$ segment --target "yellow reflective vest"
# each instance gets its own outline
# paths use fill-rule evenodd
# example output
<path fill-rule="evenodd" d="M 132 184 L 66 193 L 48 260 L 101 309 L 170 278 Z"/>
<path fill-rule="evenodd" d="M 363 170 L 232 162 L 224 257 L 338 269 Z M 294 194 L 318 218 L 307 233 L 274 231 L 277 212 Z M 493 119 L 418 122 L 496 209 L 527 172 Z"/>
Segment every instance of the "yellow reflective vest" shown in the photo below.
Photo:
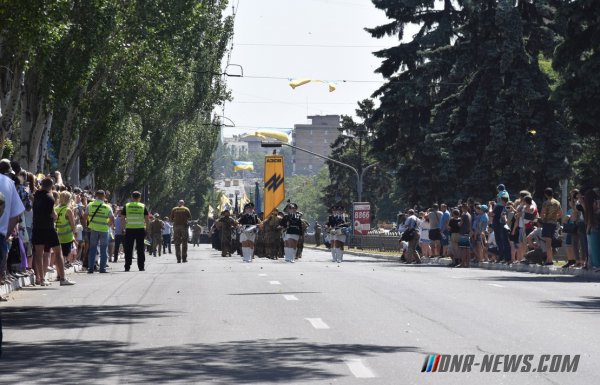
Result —
<path fill-rule="evenodd" d="M 58 234 L 59 242 L 62 244 L 73 242 L 74 239 L 73 230 L 66 215 L 68 208 L 66 205 L 62 205 L 55 208 L 55 211 L 57 215 L 56 225 L 56 229 Z"/>
<path fill-rule="evenodd" d="M 145 218 L 144 213 L 145 209 L 145 205 L 139 202 L 130 202 L 125 205 L 126 219 L 126 229 L 141 229 L 145 228 Z"/>
<path fill-rule="evenodd" d="M 111 210 L 109 206 L 101 201 L 96 200 L 88 205 L 88 219 L 89 223 L 88 226 L 90 230 L 100 232 L 107 232 L 110 230 L 108 225 L 110 212 Z"/>

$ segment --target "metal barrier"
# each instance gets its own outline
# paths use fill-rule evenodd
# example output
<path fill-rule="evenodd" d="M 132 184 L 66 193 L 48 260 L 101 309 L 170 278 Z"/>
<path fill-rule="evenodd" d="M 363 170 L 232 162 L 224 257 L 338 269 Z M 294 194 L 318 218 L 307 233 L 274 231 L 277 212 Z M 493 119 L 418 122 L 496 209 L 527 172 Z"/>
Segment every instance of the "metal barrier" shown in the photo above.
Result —
<path fill-rule="evenodd" d="M 367 235 L 358 235 L 350 236 L 345 246 L 361 249 L 383 251 L 400 251 L 400 235 L 395 232 L 384 233 L 382 232 L 373 232 Z M 315 239 L 314 234 L 305 234 L 305 244 L 315 244 Z M 324 242 L 321 239 L 321 244 Z"/>

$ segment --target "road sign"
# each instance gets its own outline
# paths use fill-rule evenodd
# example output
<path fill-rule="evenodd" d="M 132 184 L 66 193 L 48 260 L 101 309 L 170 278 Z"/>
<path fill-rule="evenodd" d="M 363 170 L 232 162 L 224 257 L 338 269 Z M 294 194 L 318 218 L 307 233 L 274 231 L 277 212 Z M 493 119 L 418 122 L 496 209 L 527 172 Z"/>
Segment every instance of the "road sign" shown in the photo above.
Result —
<path fill-rule="evenodd" d="M 370 230 L 370 220 L 371 222 L 370 213 L 370 202 L 353 202 L 353 213 L 354 235 L 367 235 Z"/>

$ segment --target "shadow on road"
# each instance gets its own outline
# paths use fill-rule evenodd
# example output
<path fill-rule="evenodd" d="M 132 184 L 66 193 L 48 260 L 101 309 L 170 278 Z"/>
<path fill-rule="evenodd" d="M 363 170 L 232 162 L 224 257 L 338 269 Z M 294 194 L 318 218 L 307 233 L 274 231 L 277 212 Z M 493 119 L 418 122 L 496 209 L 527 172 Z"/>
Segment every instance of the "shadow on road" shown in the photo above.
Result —
<path fill-rule="evenodd" d="M 554 307 L 565 308 L 582 312 L 600 312 L 600 297 L 586 296 L 579 300 L 569 300 L 543 301 L 542 303 L 550 307 Z"/>
<path fill-rule="evenodd" d="M 519 275 L 515 274 L 513 275 L 501 276 L 497 277 L 493 276 L 487 277 L 478 277 L 474 279 L 478 280 L 487 281 L 491 280 L 496 281 L 503 281 L 510 282 L 508 281 L 521 282 L 545 282 L 578 283 L 582 283 L 595 282 L 592 280 L 575 276 L 544 275 Z"/>
<path fill-rule="evenodd" d="M 143 349 L 130 349 L 127 344 L 115 341 L 87 341 L 57 340 L 39 343 L 6 342 L 0 368 L 0 377 L 12 381 L 19 380 L 30 383 L 36 378 L 38 384 L 75 383 L 103 382 L 120 383 L 165 383 L 169 382 L 200 383 L 206 382 L 228 384 L 275 382 L 293 382 L 329 379 L 340 375 L 328 369 L 328 365 L 342 363 L 345 357 L 361 358 L 384 354 L 407 352 L 420 352 L 419 348 L 406 346 L 388 346 L 353 344 L 326 344 L 306 342 L 293 338 L 238 341 L 210 344 L 191 344 Z M 43 375 L 38 371 L 43 367 Z"/>
<path fill-rule="evenodd" d="M 242 296 L 261 295 L 274 295 L 295 294 L 322 294 L 322 292 L 310 291 L 288 291 L 286 292 L 262 292 L 240 293 L 231 293 L 227 295 L 232 296 Z"/>
<path fill-rule="evenodd" d="M 5 329 L 30 330 L 40 328 L 71 329 L 103 325 L 117 325 L 141 323 L 147 319 L 165 317 L 173 315 L 173 311 L 150 310 L 154 306 L 126 305 L 102 305 L 98 306 L 63 306 L 5 307 L 1 309 Z"/>

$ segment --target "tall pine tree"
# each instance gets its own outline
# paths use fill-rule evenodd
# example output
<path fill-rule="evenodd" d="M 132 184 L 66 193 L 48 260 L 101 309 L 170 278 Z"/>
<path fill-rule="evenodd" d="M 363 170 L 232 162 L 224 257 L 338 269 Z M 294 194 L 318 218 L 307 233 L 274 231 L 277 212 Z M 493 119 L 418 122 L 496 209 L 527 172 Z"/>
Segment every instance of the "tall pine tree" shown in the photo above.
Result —
<path fill-rule="evenodd" d="M 380 70 L 390 81 L 375 94 L 380 97 L 381 105 L 375 115 L 380 119 L 376 145 L 378 153 L 386 153 L 380 158 L 391 167 L 398 167 L 398 186 L 407 204 L 429 204 L 437 200 L 455 201 L 470 195 L 484 199 L 490 197 L 496 184 L 504 182 L 513 190 L 526 188 L 539 192 L 547 185 L 557 186 L 559 179 L 567 176 L 568 166 L 565 157 L 569 149 L 570 137 L 556 120 L 555 107 L 549 99 L 548 79 L 539 66 L 538 55 L 548 53 L 552 46 L 553 35 L 547 15 L 552 9 L 550 0 L 537 2 L 501 0 L 455 2 L 439 2 L 436 9 L 433 2 L 375 1 L 377 7 L 385 3 L 388 16 L 395 18 L 396 22 L 370 30 L 377 37 L 376 31 L 403 31 L 399 26 L 417 22 L 421 30 L 412 40 L 378 54 L 385 58 Z M 403 63 L 393 69 L 398 72 L 390 72 L 390 63 Z"/>
<path fill-rule="evenodd" d="M 557 99 L 565 106 L 566 115 L 569 128 L 578 135 L 581 146 L 578 152 L 580 156 L 576 165 L 579 172 L 577 182 L 586 187 L 592 187 L 600 184 L 600 123 L 600 61 L 600 2 L 593 0 L 578 0 L 569 2 L 562 8 L 561 15 L 566 21 L 564 41 L 557 47 L 553 63 L 554 67 L 560 72 L 562 81 L 556 92 Z"/>
<path fill-rule="evenodd" d="M 398 204 L 423 203 L 440 198 L 443 176 L 431 171 L 440 165 L 440 155 L 437 150 L 425 144 L 431 134 L 430 125 L 432 108 L 449 92 L 448 85 L 444 83 L 452 67 L 452 61 L 445 56 L 431 57 L 431 53 L 449 46 L 456 37 L 457 29 L 462 23 L 462 13 L 455 5 L 463 2 L 444 0 L 441 9 L 436 8 L 436 1 L 392 0 L 373 0 L 374 5 L 385 12 L 393 21 L 388 24 L 367 30 L 374 38 L 380 38 L 386 35 L 397 36 L 401 42 L 398 46 L 376 52 L 375 56 L 384 59 L 377 71 L 389 80 L 372 96 L 379 98 L 380 105 L 374 113 L 370 125 L 377 128 L 374 143 L 374 153 L 381 162 L 384 168 L 395 174 L 395 187 L 398 192 L 396 196 Z M 406 27 L 414 24 L 419 25 L 419 30 L 410 41 L 404 41 Z"/>

